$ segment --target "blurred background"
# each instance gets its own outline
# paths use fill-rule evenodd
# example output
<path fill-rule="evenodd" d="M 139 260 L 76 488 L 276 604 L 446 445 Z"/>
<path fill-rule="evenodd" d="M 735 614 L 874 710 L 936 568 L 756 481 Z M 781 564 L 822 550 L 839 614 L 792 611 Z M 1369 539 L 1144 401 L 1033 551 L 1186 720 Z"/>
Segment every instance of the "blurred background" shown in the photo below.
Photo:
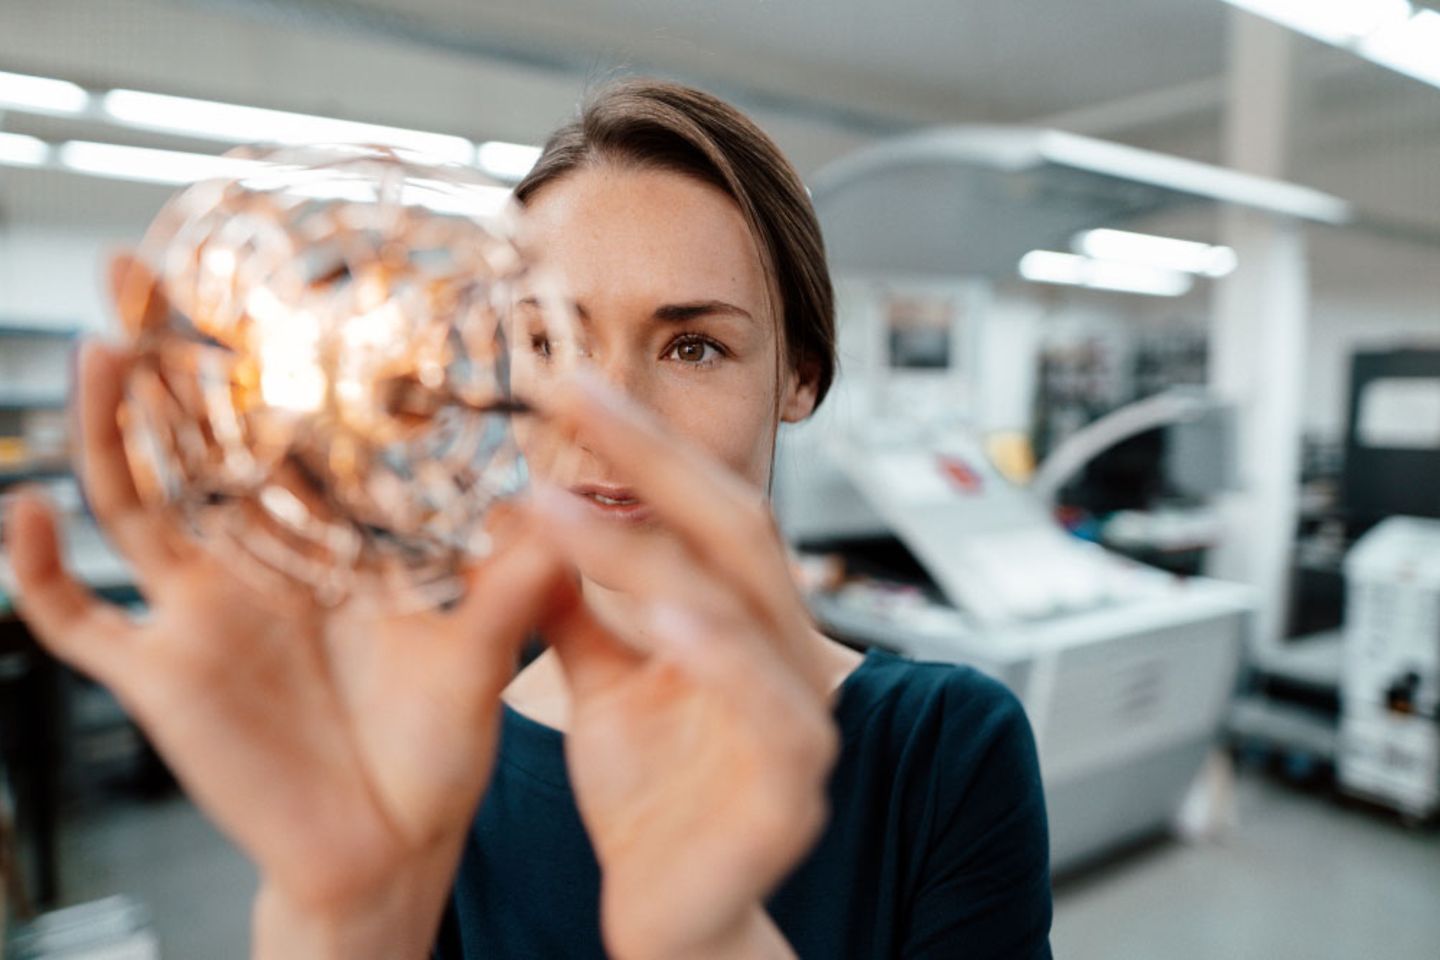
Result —
<path fill-rule="evenodd" d="M 800 168 L 821 215 L 839 294 L 842 377 L 819 417 L 782 437 L 775 503 L 819 621 L 846 642 L 981 667 L 1018 693 L 1037 732 L 1051 818 L 1057 957 L 1440 957 L 1440 298 L 1440 5 L 1430 0 L 932 0 L 736 0 L 490 0 L 0 0 L 0 489 L 39 480 L 72 515 L 70 551 L 83 575 L 113 600 L 139 604 L 125 568 L 92 528 L 70 470 L 67 401 L 74 338 L 112 324 L 99 281 L 105 252 L 134 243 L 167 196 L 240 141 L 357 139 L 428 144 L 513 183 L 590 85 L 631 72 L 697 83 L 751 112 Z M 0 587 L 0 809 L 10 842 L 3 864 L 12 949 L 24 956 L 243 957 L 253 873 L 179 794 L 164 767 L 107 693 L 59 668 L 35 648 Z"/>

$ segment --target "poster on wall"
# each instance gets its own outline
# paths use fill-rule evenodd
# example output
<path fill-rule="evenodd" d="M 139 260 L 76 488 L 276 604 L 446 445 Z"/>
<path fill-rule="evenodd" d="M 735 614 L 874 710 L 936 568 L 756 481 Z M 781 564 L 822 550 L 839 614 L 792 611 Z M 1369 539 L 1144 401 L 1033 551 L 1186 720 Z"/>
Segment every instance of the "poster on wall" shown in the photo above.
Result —
<path fill-rule="evenodd" d="M 887 338 L 889 366 L 894 369 L 915 370 L 945 370 L 951 366 L 952 338 L 956 336 L 959 319 L 959 305 L 954 293 L 908 291 L 900 292 L 891 290 L 882 293 L 881 304 Z"/>

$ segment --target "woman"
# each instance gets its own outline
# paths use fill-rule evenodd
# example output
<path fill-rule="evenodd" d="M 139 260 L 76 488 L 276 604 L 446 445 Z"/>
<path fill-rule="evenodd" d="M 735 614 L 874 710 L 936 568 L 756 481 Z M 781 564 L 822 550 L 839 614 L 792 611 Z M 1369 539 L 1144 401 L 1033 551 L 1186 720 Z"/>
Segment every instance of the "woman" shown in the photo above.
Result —
<path fill-rule="evenodd" d="M 764 501 L 779 423 L 808 417 L 833 377 L 833 304 L 817 225 L 802 184 L 771 142 L 735 109 L 696 90 L 647 80 L 606 87 L 551 142 L 518 191 L 538 250 L 568 281 L 592 369 L 533 390 L 544 424 L 521 435 L 537 492 L 496 524 L 497 551 L 473 569 L 468 597 L 454 611 L 376 621 L 318 609 L 297 593 L 278 616 L 138 498 L 114 426 L 126 357 L 92 344 L 81 359 L 83 474 L 94 511 L 134 567 L 152 614 L 140 625 L 91 598 L 60 565 L 50 512 L 37 498 L 19 498 L 9 517 L 23 612 L 53 652 L 111 686 L 151 736 L 192 795 L 258 865 L 263 885 L 254 910 L 255 955 L 266 957 L 511 957 L 1048 957 L 1049 893 L 1045 822 L 1032 736 L 1014 697 L 968 669 L 856 655 L 813 629 Z M 519 332 L 514 374 L 520 390 L 547 377 L 554 345 Z M 549 650 L 515 677 L 516 652 L 535 629 Z"/>

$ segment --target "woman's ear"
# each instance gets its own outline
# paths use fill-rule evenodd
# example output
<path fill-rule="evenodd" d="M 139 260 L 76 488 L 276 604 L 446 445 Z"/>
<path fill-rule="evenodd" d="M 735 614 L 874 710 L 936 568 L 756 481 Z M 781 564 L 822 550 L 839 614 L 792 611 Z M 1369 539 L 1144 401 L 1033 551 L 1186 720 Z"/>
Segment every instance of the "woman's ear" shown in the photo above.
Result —
<path fill-rule="evenodd" d="M 781 406 L 781 422 L 793 423 L 805 420 L 814 412 L 818 390 L 818 368 L 813 364 L 807 363 L 792 371 L 786 379 L 784 401 Z"/>

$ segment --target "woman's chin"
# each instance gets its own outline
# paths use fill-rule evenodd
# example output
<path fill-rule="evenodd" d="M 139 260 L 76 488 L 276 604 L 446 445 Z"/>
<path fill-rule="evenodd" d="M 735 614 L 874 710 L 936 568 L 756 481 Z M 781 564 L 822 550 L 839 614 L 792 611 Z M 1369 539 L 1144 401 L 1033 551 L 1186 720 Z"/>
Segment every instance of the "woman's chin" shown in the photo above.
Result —
<path fill-rule="evenodd" d="M 683 551 L 683 546 L 661 525 L 653 521 L 638 523 L 617 523 L 617 540 L 611 544 L 619 549 L 581 565 L 578 571 L 585 582 L 606 591 L 626 594 L 637 592 L 635 579 L 658 551 Z M 646 562 L 627 563 L 626 557 L 647 558 Z"/>

